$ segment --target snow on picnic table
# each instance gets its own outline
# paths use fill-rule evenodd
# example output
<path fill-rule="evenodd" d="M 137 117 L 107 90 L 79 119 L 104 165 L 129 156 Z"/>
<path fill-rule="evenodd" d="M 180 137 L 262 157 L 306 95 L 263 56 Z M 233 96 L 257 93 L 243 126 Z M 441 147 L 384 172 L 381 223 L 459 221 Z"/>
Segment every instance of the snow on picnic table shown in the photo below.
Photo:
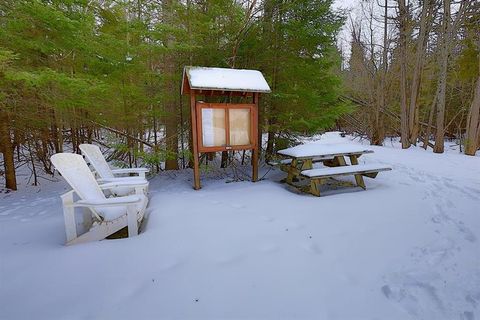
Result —
<path fill-rule="evenodd" d="M 309 143 L 298 145 L 297 146 L 277 151 L 279 152 L 277 153 L 282 155 L 296 158 L 307 157 L 314 157 L 318 156 L 322 157 L 326 157 L 338 154 L 361 153 L 368 153 L 372 152 L 371 149 L 361 145 L 342 143 L 332 144 L 328 144 L 315 142 L 313 143 Z"/>
<path fill-rule="evenodd" d="M 315 319 L 479 319 L 480 312 L 480 157 L 468 157 L 452 152 L 439 155 L 416 148 L 400 150 L 398 143 L 386 143 L 385 147 L 367 146 L 376 152 L 362 156 L 359 162 L 392 166 L 394 170 L 367 181 L 367 189 L 326 186 L 320 198 L 300 193 L 279 181 L 286 175 L 277 169 L 268 173 L 266 180 L 253 184 L 248 182 L 230 183 L 212 177 L 203 179 L 203 190 L 192 191 L 190 171 L 163 173 L 151 181 L 149 218 L 144 231 L 136 238 L 103 241 L 66 247 L 62 212 L 59 194 L 68 189 L 63 182 L 44 184 L 38 194 L 33 187 L 0 196 L 0 319 Z M 321 137 L 320 143 L 360 143 L 331 133 Z"/>

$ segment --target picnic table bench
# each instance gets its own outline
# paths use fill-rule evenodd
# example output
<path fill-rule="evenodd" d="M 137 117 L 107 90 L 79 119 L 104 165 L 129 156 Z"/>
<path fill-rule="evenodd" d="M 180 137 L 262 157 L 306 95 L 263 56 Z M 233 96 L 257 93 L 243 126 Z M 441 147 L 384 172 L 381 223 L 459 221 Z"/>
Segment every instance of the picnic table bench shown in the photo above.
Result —
<path fill-rule="evenodd" d="M 366 189 L 363 177 L 375 178 L 379 172 L 383 171 L 392 170 L 389 167 L 380 165 L 359 165 L 358 159 L 361 155 L 374 152 L 362 146 L 345 144 L 320 144 L 315 143 L 301 145 L 291 148 L 281 150 L 276 153 L 288 158 L 280 161 L 281 169 L 287 173 L 286 183 L 293 185 L 294 180 L 301 178 L 310 179 L 310 191 L 313 195 L 320 196 L 320 184 L 326 179 L 338 176 L 354 175 L 356 183 L 359 187 Z M 325 167 L 314 169 L 312 164 L 316 162 L 322 162 Z M 350 165 L 348 165 L 345 157 L 349 157 Z"/>

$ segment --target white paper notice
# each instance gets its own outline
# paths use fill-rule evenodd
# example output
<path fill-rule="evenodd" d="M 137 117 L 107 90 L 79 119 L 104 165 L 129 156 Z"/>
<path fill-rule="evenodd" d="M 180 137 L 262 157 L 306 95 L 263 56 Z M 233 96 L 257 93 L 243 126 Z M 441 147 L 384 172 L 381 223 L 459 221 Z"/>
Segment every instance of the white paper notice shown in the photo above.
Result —
<path fill-rule="evenodd" d="M 202 138 L 203 146 L 206 147 L 223 146 L 226 144 L 225 119 L 225 110 L 216 108 L 202 108 Z"/>
<path fill-rule="evenodd" d="M 207 109 L 203 108 L 202 111 L 202 128 L 203 146 L 213 146 L 214 138 L 213 117 L 213 109 Z"/>

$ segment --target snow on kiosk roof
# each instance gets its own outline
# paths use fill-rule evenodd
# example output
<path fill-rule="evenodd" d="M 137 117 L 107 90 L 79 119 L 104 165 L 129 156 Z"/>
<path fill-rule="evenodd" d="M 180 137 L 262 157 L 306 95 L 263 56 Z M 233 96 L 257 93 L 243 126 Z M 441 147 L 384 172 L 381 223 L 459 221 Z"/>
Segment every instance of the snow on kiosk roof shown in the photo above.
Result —
<path fill-rule="evenodd" d="M 209 91 L 224 91 L 247 92 L 269 93 L 271 90 L 267 82 L 260 71 L 255 70 L 222 68 L 210 67 L 196 67 L 188 66 L 184 68 L 182 87 L 182 93 L 187 94 L 192 90 Z"/>

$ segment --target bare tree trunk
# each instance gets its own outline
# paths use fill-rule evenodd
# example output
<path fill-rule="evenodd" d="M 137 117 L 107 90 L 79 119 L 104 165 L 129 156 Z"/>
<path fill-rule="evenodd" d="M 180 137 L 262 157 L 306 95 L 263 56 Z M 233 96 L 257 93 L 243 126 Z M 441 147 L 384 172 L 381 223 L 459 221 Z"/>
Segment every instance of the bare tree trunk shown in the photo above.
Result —
<path fill-rule="evenodd" d="M 477 80 L 474 96 L 469 111 L 467 119 L 466 135 L 465 140 L 465 154 L 474 156 L 479 147 L 478 143 L 480 136 L 480 75 Z"/>
<path fill-rule="evenodd" d="M 52 119 L 51 130 L 54 144 L 54 148 L 56 154 L 62 152 L 63 148 L 62 133 L 62 128 L 58 126 L 59 120 L 54 109 L 52 107 L 51 112 Z"/>
<path fill-rule="evenodd" d="M 157 116 L 153 115 L 153 125 L 154 143 L 154 148 L 153 148 L 155 152 L 158 152 L 158 142 L 157 133 L 158 131 L 157 126 L 157 122 L 156 117 Z M 160 165 L 157 161 L 155 164 L 156 172 L 158 173 L 160 170 Z"/>
<path fill-rule="evenodd" d="M 426 40 L 428 11 L 430 6 L 430 0 L 425 0 L 423 4 L 420 23 L 420 28 L 417 43 L 414 71 L 412 81 L 410 94 L 409 117 L 409 139 L 410 143 L 415 144 L 418 136 L 419 128 L 418 109 L 417 100 L 420 89 L 421 79 L 425 55 L 425 51 L 424 49 Z"/>
<path fill-rule="evenodd" d="M 379 101 L 376 103 L 375 118 L 374 127 L 374 131 L 371 142 L 372 145 L 382 145 L 385 137 L 384 118 L 383 114 L 382 109 L 385 110 L 387 106 L 386 104 L 387 88 L 386 81 L 387 83 L 388 61 L 388 0 L 385 0 L 384 5 L 384 26 L 383 43 L 382 62 L 382 66 L 381 83 L 379 88 L 378 97 Z"/>
<path fill-rule="evenodd" d="M 272 0 L 265 0 L 263 3 L 264 12 L 263 17 L 262 31 L 268 42 L 266 48 L 273 53 L 273 61 L 269 68 L 271 73 L 273 76 L 271 82 L 272 90 L 275 91 L 277 79 L 278 58 L 276 49 L 277 45 L 278 30 L 274 26 L 274 22 L 279 18 L 275 16 L 274 12 L 275 2 Z M 264 112 L 260 112 L 261 107 L 259 103 L 259 146 L 259 151 L 261 154 L 262 144 L 262 132 L 263 125 L 267 124 L 267 145 L 265 151 L 265 160 L 268 161 L 272 159 L 274 150 L 276 129 L 275 131 L 274 125 L 276 121 L 275 116 L 275 108 L 270 99 L 270 103 L 264 105 Z"/>
<path fill-rule="evenodd" d="M 272 158 L 274 153 L 275 137 L 275 131 L 273 127 L 274 125 L 274 120 L 272 116 L 268 119 L 267 141 L 267 143 L 265 153 L 265 157 L 266 161 L 270 161 Z"/>
<path fill-rule="evenodd" d="M 43 129 L 41 130 L 40 135 L 40 145 L 37 146 L 37 156 L 38 158 L 42 163 L 44 167 L 44 171 L 48 174 L 53 174 L 51 167 L 52 165 L 49 159 L 49 152 L 48 147 L 49 133 L 48 129 Z"/>
<path fill-rule="evenodd" d="M 38 179 L 36 167 L 33 155 L 33 152 L 30 141 L 33 140 L 33 136 L 30 136 L 28 142 L 27 142 L 29 157 L 30 158 L 29 160 L 31 164 L 32 168 L 32 173 L 34 180 L 33 185 L 37 186 L 38 184 Z M 29 180 L 30 182 L 30 179 Z"/>
<path fill-rule="evenodd" d="M 429 145 L 430 134 L 433 123 L 434 116 L 436 109 L 436 105 L 438 93 L 438 88 L 434 98 L 431 106 L 429 112 L 428 125 L 427 123 L 424 139 L 423 143 L 423 147 L 426 151 Z"/>
<path fill-rule="evenodd" d="M 3 154 L 4 165 L 5 175 L 5 187 L 12 190 L 17 190 L 17 185 L 15 172 L 14 157 L 14 147 L 11 140 L 8 115 L 4 112 L 0 110 L 0 150 Z"/>
<path fill-rule="evenodd" d="M 447 72 L 449 47 L 450 35 L 450 21 L 451 15 L 450 0 L 444 0 L 444 9 L 443 26 L 442 30 L 443 36 L 440 61 L 440 72 L 438 85 L 439 87 L 439 91 L 437 103 L 436 132 L 434 150 L 435 153 L 444 153 L 444 123 L 445 113 L 446 91 Z"/>
<path fill-rule="evenodd" d="M 409 133 L 408 126 L 409 122 L 408 117 L 407 94 L 407 59 L 406 55 L 407 35 L 407 24 L 408 14 L 406 5 L 404 0 L 398 0 L 399 10 L 399 22 L 400 27 L 399 38 L 400 66 L 401 70 L 400 75 L 400 87 L 401 109 L 401 140 L 403 149 L 409 148 L 410 144 L 409 139 Z"/>
<path fill-rule="evenodd" d="M 165 170 L 178 170 L 178 140 L 177 121 L 176 116 L 174 113 L 175 106 L 170 105 L 169 108 L 173 112 L 167 117 L 166 124 L 166 146 L 167 156 L 165 164 Z"/>

